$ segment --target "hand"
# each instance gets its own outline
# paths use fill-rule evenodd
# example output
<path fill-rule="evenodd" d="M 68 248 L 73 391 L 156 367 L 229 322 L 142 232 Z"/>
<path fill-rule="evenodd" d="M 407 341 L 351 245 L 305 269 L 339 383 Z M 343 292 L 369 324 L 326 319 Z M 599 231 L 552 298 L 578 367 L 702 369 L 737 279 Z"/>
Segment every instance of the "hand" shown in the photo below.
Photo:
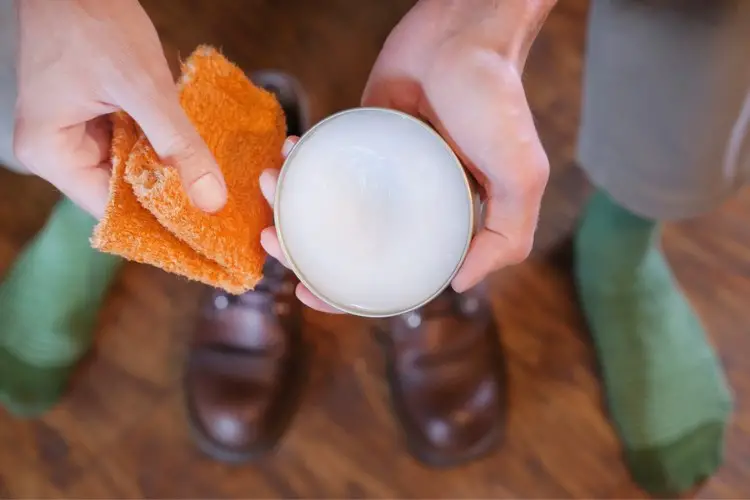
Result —
<path fill-rule="evenodd" d="M 290 267 L 281 249 L 275 227 L 272 226 L 264 230 L 261 235 L 261 244 L 266 252 L 286 267 Z M 296 295 L 301 302 L 307 306 L 322 312 L 341 314 L 341 311 L 330 306 L 317 297 L 303 284 L 299 283 L 296 289 Z M 264 197 L 272 208 L 274 205 L 275 196 L 279 172 L 276 170 L 266 170 L 260 177 L 260 187 Z M 288 138 L 285 142 L 281 153 L 284 159 L 288 155 L 299 138 L 294 136 Z"/>
<path fill-rule="evenodd" d="M 178 169 L 187 193 L 196 206 L 208 212 L 218 211 L 226 202 L 227 194 L 223 176 L 210 152 L 184 113 L 155 28 L 136 0 L 19 0 L 20 44 L 18 67 L 18 94 L 14 147 L 17 158 L 30 170 L 53 184 L 76 203 L 96 217 L 103 216 L 108 196 L 110 145 L 111 137 L 107 115 L 116 110 L 124 110 L 136 120 L 161 158 Z"/>
<path fill-rule="evenodd" d="M 539 139 L 524 91 L 521 74 L 529 48 L 553 2 L 540 0 L 422 0 L 401 22 L 390 35 L 372 71 L 363 96 L 363 105 L 395 108 L 426 120 L 448 141 L 480 184 L 486 197 L 485 225 L 474 238 L 465 262 L 452 284 L 455 290 L 461 292 L 477 284 L 491 272 L 524 260 L 531 251 L 543 192 L 548 179 L 549 167 L 547 157 Z"/>
<path fill-rule="evenodd" d="M 460 292 L 477 284 L 490 272 L 524 260 L 531 250 L 542 196 L 549 174 L 548 161 L 537 134 L 521 81 L 521 73 L 529 48 L 554 0 L 421 0 L 391 33 L 372 71 L 363 96 L 362 105 L 394 108 L 424 119 L 431 123 L 451 145 L 484 189 L 486 197 L 486 224 L 474 239 L 465 263 L 453 282 L 453 288 Z M 262 233 L 261 242 L 267 252 L 287 267 L 275 230 L 272 226 Z M 298 298 L 309 307 L 325 312 L 339 312 L 316 297 L 301 283 L 296 292 Z M 268 170 L 260 177 L 261 189 L 272 206 L 279 172 Z M 297 138 L 287 139 L 283 156 L 287 155 Z"/>

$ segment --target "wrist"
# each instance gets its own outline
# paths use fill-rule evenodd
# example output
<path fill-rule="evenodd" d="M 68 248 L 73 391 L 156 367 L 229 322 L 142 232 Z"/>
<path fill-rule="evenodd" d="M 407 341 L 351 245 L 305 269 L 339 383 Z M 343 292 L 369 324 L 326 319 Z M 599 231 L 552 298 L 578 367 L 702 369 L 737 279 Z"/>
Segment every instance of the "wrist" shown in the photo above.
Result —
<path fill-rule="evenodd" d="M 550 12 L 556 4 L 558 0 L 506 0 L 512 3 L 517 3 L 522 4 L 517 11 L 518 16 L 518 28 L 513 45 L 513 57 L 520 69 L 524 66 L 530 50 Z"/>
<path fill-rule="evenodd" d="M 431 17 L 436 20 L 440 30 L 449 38 L 457 38 L 493 51 L 513 62 L 520 70 L 524 66 L 530 49 L 548 15 L 558 0 L 420 0 L 419 7 L 432 12 Z"/>

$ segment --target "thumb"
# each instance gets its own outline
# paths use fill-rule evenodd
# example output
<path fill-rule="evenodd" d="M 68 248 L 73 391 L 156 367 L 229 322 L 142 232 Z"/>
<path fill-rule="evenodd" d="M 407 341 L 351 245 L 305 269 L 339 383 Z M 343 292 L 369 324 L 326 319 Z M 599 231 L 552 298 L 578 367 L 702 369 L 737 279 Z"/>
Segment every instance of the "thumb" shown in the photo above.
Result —
<path fill-rule="evenodd" d="M 227 190 L 224 178 L 212 154 L 181 108 L 176 90 L 173 87 L 164 92 L 150 94 L 138 93 L 132 94 L 120 105 L 139 125 L 162 161 L 176 168 L 179 173 L 184 187 L 192 203 L 197 207 L 207 212 L 215 212 L 223 208 L 227 200 Z"/>
<path fill-rule="evenodd" d="M 368 81 L 362 95 L 361 101 L 361 105 L 367 107 L 378 107 L 394 109 L 415 116 L 419 116 L 419 103 L 421 92 L 419 83 L 414 80 L 404 76 L 396 77 L 389 77 L 378 72 L 373 74 Z"/>

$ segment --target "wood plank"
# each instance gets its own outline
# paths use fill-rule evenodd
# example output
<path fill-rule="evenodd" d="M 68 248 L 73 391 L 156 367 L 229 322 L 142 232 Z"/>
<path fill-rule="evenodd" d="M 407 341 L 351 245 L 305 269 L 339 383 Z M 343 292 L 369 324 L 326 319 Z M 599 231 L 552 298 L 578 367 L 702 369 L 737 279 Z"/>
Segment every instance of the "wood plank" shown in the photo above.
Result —
<path fill-rule="evenodd" d="M 568 237 L 589 187 L 573 162 L 579 110 L 584 25 L 588 1 L 563 0 L 545 27 L 529 62 L 526 80 L 530 100 L 553 166 L 534 254 L 527 263 L 494 275 L 490 283 L 510 372 L 510 412 L 503 446 L 493 456 L 457 469 L 436 471 L 418 465 L 406 454 L 391 412 L 383 376 L 382 357 L 370 334 L 372 322 L 307 312 L 307 335 L 316 348 L 313 372 L 303 405 L 278 453 L 260 464 L 234 467 L 212 462 L 194 449 L 183 417 L 180 372 L 186 337 L 197 310 L 199 287 L 145 266 L 127 265 L 102 311 L 95 352 L 83 363 L 64 402 L 38 422 L 21 422 L 0 411 L 0 497 L 75 498 L 137 497 L 182 498 L 268 497 L 477 498 L 631 498 L 644 496 L 630 480 L 619 454 L 619 445 L 604 412 L 592 348 L 576 305 L 564 259 L 554 251 Z M 249 71 L 270 66 L 294 72 L 310 93 L 315 119 L 356 104 L 371 65 L 387 33 L 413 2 L 405 0 L 170 0 L 142 0 L 160 32 L 172 62 L 200 43 L 214 43 Z M 750 323 L 750 193 L 746 192 L 715 213 L 665 229 L 665 247 L 684 287 L 704 319 L 721 354 L 738 399 L 724 466 L 696 495 L 703 498 L 744 497 L 750 492 L 750 367 L 746 361 L 750 343 L 746 325 Z M 57 194 L 37 179 L 0 172 L 0 272 L 7 268 L 24 243 L 41 226 Z"/>

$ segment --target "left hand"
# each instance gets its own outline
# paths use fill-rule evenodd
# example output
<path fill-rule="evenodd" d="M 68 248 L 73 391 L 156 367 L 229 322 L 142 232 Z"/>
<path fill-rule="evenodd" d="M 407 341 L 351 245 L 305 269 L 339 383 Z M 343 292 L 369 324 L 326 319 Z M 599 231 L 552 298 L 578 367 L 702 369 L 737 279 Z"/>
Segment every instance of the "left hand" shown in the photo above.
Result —
<path fill-rule="evenodd" d="M 549 176 L 549 163 L 537 133 L 524 90 L 521 75 L 527 52 L 539 26 L 524 30 L 523 3 L 512 0 L 506 2 L 423 0 L 401 22 L 388 39 L 372 71 L 363 96 L 363 105 L 395 108 L 428 121 L 453 148 L 472 175 L 478 180 L 486 198 L 484 225 L 474 238 L 464 264 L 452 283 L 454 289 L 460 293 L 476 285 L 490 273 L 526 259 L 532 248 L 542 197 Z"/>
<path fill-rule="evenodd" d="M 528 29 L 514 13 L 523 12 L 528 0 L 509 0 L 499 3 L 488 0 L 421 0 L 390 34 L 374 66 L 362 98 L 362 105 L 394 108 L 426 120 L 446 139 L 481 185 L 486 199 L 484 227 L 475 236 L 464 264 L 452 283 L 454 289 L 460 293 L 476 285 L 491 272 L 525 260 L 531 250 L 543 193 L 549 174 L 549 164 L 536 130 L 522 84 L 521 73 L 528 49 L 539 26 Z M 285 263 L 274 228 L 268 228 L 263 232 L 261 241 L 265 250 L 280 262 Z M 297 297 L 309 307 L 326 312 L 339 312 L 318 299 L 300 283 L 297 290 Z M 277 172 L 266 172 L 261 178 L 261 188 L 271 204 L 274 197 Z M 286 145 L 287 154 L 296 138 L 290 138 Z M 506 5 L 510 12 L 501 12 Z M 551 0 L 537 0 L 551 4 Z"/>

